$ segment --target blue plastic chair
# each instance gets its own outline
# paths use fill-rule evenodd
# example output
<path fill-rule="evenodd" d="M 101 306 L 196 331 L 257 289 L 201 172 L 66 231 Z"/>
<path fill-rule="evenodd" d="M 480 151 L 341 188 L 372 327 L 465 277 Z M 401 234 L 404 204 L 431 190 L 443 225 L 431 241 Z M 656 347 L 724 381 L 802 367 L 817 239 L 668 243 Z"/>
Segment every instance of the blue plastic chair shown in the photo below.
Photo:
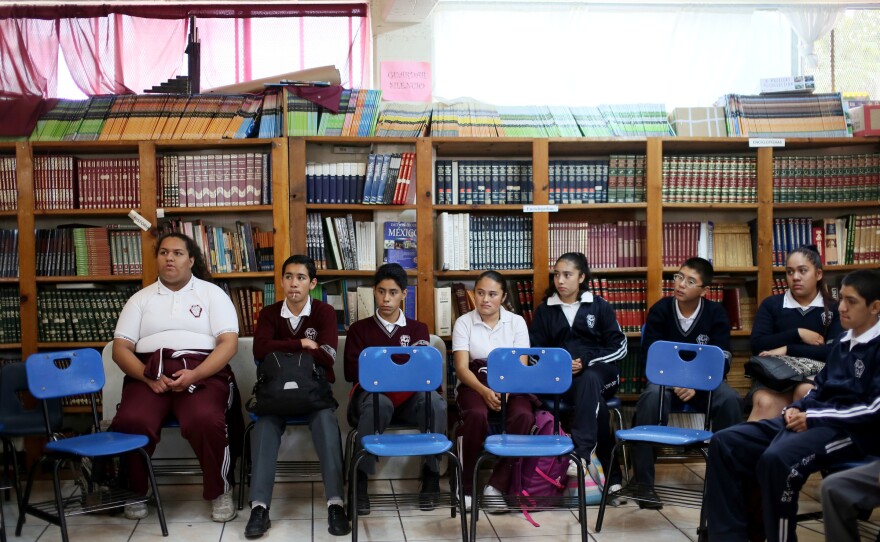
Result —
<path fill-rule="evenodd" d="M 648 350 L 646 373 L 647 381 L 661 386 L 660 401 L 662 414 L 662 403 L 666 387 L 681 387 L 710 392 L 707 411 L 711 409 L 711 393 L 723 382 L 725 359 L 723 351 L 716 346 L 664 341 L 655 341 Z M 612 462 L 621 447 L 633 444 L 646 444 L 658 447 L 675 447 L 699 451 L 705 460 L 707 456 L 708 441 L 713 437 L 712 431 L 672 427 L 660 424 L 640 426 L 616 432 L 617 443 L 612 450 Z M 655 492 L 666 500 L 685 507 L 701 508 L 703 490 L 694 490 L 672 487 L 654 486 Z M 603 493 L 596 525 L 596 533 L 601 530 L 606 505 L 609 498 L 619 495 L 638 501 L 657 502 L 652 498 L 648 498 L 637 484 L 629 484 L 621 490 L 610 495 L 607 483 Z M 705 523 L 704 512 L 701 512 L 700 531 Z"/>
<path fill-rule="evenodd" d="M 370 454 L 380 457 L 396 457 L 446 455 L 453 468 L 451 486 L 457 490 L 448 495 L 453 517 L 460 513 L 462 541 L 467 540 L 467 520 L 465 514 L 460 462 L 451 450 L 453 445 L 446 435 L 430 432 L 433 417 L 430 396 L 443 382 L 444 361 L 439 351 L 431 346 L 414 347 L 370 347 L 363 350 L 359 357 L 359 381 L 362 388 L 369 393 L 398 392 L 422 392 L 426 394 L 426 431 L 415 434 L 374 434 L 361 436 L 362 449 L 356 454 L 349 468 L 349 480 L 354 482 L 356 472 L 363 458 Z M 350 482 L 350 515 L 352 526 L 352 541 L 356 542 L 358 535 L 358 518 L 354 488 L 356 484 Z M 373 401 L 374 427 L 379 427 L 379 401 Z M 406 496 L 394 495 L 394 505 L 407 504 L 411 501 Z M 404 363 L 396 363 L 392 358 L 399 359 L 408 357 Z M 440 494 L 438 498 L 441 502 L 446 495 Z M 417 503 L 417 499 L 412 499 L 413 504 Z"/>
<path fill-rule="evenodd" d="M 60 526 L 63 542 L 69 542 L 65 517 L 121 507 L 133 503 L 154 501 L 163 535 L 169 535 L 149 455 L 143 448 L 148 442 L 147 436 L 100 431 L 95 394 L 103 388 L 105 380 L 101 355 L 95 349 L 85 349 L 33 354 L 26 359 L 26 368 L 29 390 L 43 405 L 45 428 L 49 441 L 45 446 L 43 456 L 31 467 L 22 502 L 15 536 L 20 536 L 27 513 Z M 83 458 L 114 456 L 137 451 L 142 455 L 148 470 L 152 498 L 122 490 L 105 490 L 93 495 L 77 495 L 65 498 L 62 493 L 59 474 L 61 465 L 68 461 L 79 461 Z M 95 432 L 68 438 L 56 439 L 52 432 L 47 401 L 75 395 L 89 395 Z M 43 503 L 29 503 L 34 477 L 40 466 L 51 460 L 55 500 Z"/>
<path fill-rule="evenodd" d="M 478 488 L 480 463 L 491 457 L 538 457 L 566 455 L 576 462 L 578 473 L 578 488 L 584 488 L 585 474 L 582 462 L 574 450 L 574 444 L 570 436 L 559 436 L 559 396 L 570 388 L 572 380 L 571 366 L 572 358 L 566 350 L 559 348 L 495 348 L 489 355 L 487 361 L 487 383 L 492 390 L 501 393 L 502 433 L 488 436 L 484 444 L 484 451 L 477 460 L 473 472 L 473 487 Z M 553 407 L 555 422 L 553 435 L 516 435 L 503 432 L 506 427 L 507 406 L 506 393 L 528 393 L 554 395 Z M 531 497 L 529 509 L 553 509 L 563 507 L 571 508 L 576 503 L 578 509 L 582 541 L 588 541 L 585 500 L 582 496 L 574 497 Z M 472 542 L 476 539 L 476 533 L 480 504 L 491 503 L 495 509 L 503 503 L 479 495 L 474 491 L 470 533 Z M 528 356 L 537 363 L 527 365 L 522 363 L 523 356 Z"/>

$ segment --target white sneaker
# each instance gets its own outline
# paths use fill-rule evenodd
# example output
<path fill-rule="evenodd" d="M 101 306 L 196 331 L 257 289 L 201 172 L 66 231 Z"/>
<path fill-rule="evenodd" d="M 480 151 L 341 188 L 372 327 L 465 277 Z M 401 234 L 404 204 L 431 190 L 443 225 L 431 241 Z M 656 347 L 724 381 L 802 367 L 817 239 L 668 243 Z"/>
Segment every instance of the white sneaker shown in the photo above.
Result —
<path fill-rule="evenodd" d="M 146 518 L 148 514 L 147 502 L 139 502 L 137 503 L 126 504 L 124 508 L 124 514 L 127 519 L 134 520 L 138 520 Z"/>
<path fill-rule="evenodd" d="M 216 522 L 226 522 L 230 521 L 236 517 L 237 513 L 236 509 L 233 504 L 231 491 L 219 496 L 212 501 L 212 520 Z"/>
<path fill-rule="evenodd" d="M 610 499 L 609 504 L 614 507 L 626 504 L 629 501 L 623 496 L 615 496 Z M 621 484 L 613 484 L 609 489 L 609 493 L 613 493 L 622 489 Z"/>
<path fill-rule="evenodd" d="M 496 488 L 490 485 L 486 485 L 483 490 L 483 497 L 489 497 L 492 499 L 488 502 L 484 501 L 484 507 L 488 513 L 492 513 L 495 514 L 508 512 L 504 505 L 503 494 Z"/>

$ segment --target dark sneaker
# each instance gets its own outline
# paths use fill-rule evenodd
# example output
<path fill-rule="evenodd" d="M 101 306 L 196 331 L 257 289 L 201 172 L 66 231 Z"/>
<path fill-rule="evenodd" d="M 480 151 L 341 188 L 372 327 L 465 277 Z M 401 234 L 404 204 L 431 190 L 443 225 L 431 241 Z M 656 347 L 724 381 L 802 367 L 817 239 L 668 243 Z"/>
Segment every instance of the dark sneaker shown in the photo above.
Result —
<path fill-rule="evenodd" d="M 356 502 L 358 515 L 363 516 L 370 514 L 370 504 L 369 497 L 367 493 L 368 475 L 362 471 L 358 470 L 356 477 L 357 477 L 356 484 Z"/>
<path fill-rule="evenodd" d="M 439 501 L 439 495 L 440 489 L 439 485 L 440 477 L 439 473 L 432 471 L 425 467 L 422 474 L 422 483 L 419 497 L 420 509 L 424 511 L 434 510 Z"/>
<path fill-rule="evenodd" d="M 663 508 L 663 504 L 652 487 L 647 487 L 639 490 L 637 495 L 639 499 L 650 499 L 648 500 L 638 500 L 639 509 L 659 510 Z"/>
<path fill-rule="evenodd" d="M 271 527 L 271 523 L 268 510 L 261 506 L 255 506 L 252 510 L 244 532 L 245 537 L 249 539 L 261 537 Z"/>
<path fill-rule="evenodd" d="M 343 536 L 348 534 L 352 531 L 348 519 L 346 516 L 344 508 L 341 505 L 335 504 L 328 507 L 328 532 L 335 536 Z"/>

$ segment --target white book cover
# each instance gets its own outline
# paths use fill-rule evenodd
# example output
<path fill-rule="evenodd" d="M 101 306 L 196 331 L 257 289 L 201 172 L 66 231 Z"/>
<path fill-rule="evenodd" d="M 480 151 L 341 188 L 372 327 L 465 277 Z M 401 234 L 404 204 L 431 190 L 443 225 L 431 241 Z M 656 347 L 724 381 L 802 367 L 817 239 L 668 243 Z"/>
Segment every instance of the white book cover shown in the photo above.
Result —
<path fill-rule="evenodd" d="M 449 336 L 452 332 L 452 294 L 451 287 L 435 287 L 434 291 L 435 327 L 434 333 L 439 336 Z"/>

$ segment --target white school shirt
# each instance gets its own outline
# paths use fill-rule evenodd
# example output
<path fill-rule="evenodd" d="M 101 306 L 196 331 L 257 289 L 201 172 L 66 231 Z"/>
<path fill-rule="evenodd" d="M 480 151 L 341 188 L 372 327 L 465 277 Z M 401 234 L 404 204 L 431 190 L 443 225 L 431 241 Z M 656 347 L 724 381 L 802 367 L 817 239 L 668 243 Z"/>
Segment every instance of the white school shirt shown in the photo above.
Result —
<path fill-rule="evenodd" d="M 681 329 L 686 334 L 695 320 L 696 316 L 701 313 L 703 298 L 699 298 L 699 303 L 693 314 L 689 317 L 685 317 L 680 310 L 677 298 L 674 303 L 676 315 L 680 325 Z"/>
<path fill-rule="evenodd" d="M 281 317 L 289 320 L 290 330 L 296 330 L 301 319 L 310 316 L 312 300 L 311 296 L 308 296 L 306 301 L 299 315 L 294 315 L 288 306 L 286 300 L 282 304 L 280 313 Z"/>
<path fill-rule="evenodd" d="M 871 328 L 857 337 L 853 337 L 853 330 L 849 329 L 840 340 L 842 342 L 850 341 L 850 351 L 857 344 L 864 344 L 869 342 L 878 336 L 880 336 L 880 320 L 878 320 Z"/>
<path fill-rule="evenodd" d="M 473 310 L 457 318 L 453 331 L 452 342 L 452 351 L 468 351 L 471 359 L 487 359 L 489 354 L 494 348 L 505 347 L 527 348 L 530 346 L 528 329 L 524 320 L 521 316 L 510 312 L 501 307 L 499 320 L 493 329 L 483 322 L 478 311 Z"/>
<path fill-rule="evenodd" d="M 239 333 L 238 322 L 233 303 L 229 297 L 220 287 L 193 276 L 189 283 L 177 291 L 170 290 L 159 281 L 142 289 L 129 298 L 119 316 L 114 336 L 135 343 L 135 352 L 144 353 L 153 352 L 161 348 L 170 348 L 175 350 L 194 349 L 214 350 L 217 336 L 228 332 Z"/>

